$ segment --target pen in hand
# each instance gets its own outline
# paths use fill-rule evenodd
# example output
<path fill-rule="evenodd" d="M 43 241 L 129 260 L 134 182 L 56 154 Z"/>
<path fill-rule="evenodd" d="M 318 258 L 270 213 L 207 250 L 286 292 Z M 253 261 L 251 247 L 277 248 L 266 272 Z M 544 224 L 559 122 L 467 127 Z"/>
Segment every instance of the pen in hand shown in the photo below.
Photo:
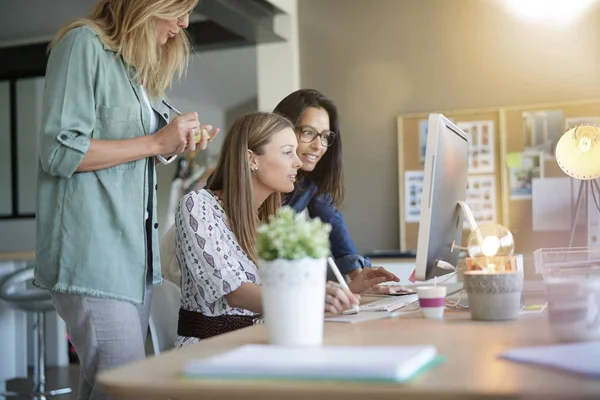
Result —
<path fill-rule="evenodd" d="M 334 261 L 331 257 L 327 257 L 327 261 L 340 285 L 345 289 L 346 289 L 350 290 L 345 280 Z M 355 304 L 354 304 L 351 309 L 343 310 L 343 314 L 349 315 L 347 314 L 357 314 L 359 311 L 359 306 Z"/>
<path fill-rule="evenodd" d="M 182 112 L 180 111 L 168 102 L 166 100 L 162 100 L 163 104 L 167 107 L 172 111 L 178 115 L 182 115 Z M 203 136 L 208 136 L 208 132 L 204 129 L 202 129 L 196 136 L 195 134 L 196 143 L 198 143 L 202 137 Z"/>
<path fill-rule="evenodd" d="M 172 105 L 165 100 L 163 100 L 162 103 L 175 113 L 179 115 L 182 115 L 182 113 Z"/>

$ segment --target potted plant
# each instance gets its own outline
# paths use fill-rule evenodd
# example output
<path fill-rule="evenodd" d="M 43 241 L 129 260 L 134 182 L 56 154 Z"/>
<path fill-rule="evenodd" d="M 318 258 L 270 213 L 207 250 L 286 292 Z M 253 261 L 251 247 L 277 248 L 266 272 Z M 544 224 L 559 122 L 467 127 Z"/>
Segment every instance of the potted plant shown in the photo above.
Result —
<path fill-rule="evenodd" d="M 317 218 L 312 220 L 304 214 L 298 214 L 290 207 L 284 206 L 269 218 L 269 222 L 258 227 L 257 249 L 259 256 L 259 268 L 262 284 L 262 300 L 264 320 L 267 327 L 269 342 L 276 345 L 318 345 L 322 343 L 327 259 L 330 251 L 329 238 L 331 226 Z"/>

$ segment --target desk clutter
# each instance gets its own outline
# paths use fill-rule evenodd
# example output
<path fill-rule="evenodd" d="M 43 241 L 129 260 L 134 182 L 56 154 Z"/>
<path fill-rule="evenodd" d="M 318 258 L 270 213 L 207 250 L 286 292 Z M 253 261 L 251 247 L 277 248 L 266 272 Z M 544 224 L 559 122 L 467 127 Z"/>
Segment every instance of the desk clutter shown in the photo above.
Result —
<path fill-rule="evenodd" d="M 432 346 L 318 346 L 304 347 L 276 346 L 249 344 L 216 356 L 190 362 L 184 368 L 183 375 L 188 378 L 238 378 L 242 379 L 257 378 L 272 379 L 276 378 L 310 380 L 337 380 L 387 382 L 405 383 L 424 369 L 439 360 L 436 347 Z"/>

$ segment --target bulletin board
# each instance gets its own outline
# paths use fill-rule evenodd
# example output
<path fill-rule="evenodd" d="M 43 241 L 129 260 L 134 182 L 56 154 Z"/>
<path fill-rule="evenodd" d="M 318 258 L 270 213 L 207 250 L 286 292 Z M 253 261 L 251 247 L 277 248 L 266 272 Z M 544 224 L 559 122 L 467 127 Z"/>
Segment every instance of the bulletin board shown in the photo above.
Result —
<path fill-rule="evenodd" d="M 407 195 L 406 189 L 410 190 L 414 184 L 412 178 L 422 174 L 424 167 L 425 137 L 424 132 L 429 114 L 421 114 L 405 115 L 398 118 L 399 189 L 400 211 L 400 247 L 402 251 L 415 250 L 417 247 L 419 223 L 419 216 L 416 209 L 420 209 L 418 198 L 416 207 L 411 196 Z M 472 110 L 441 112 L 447 117 L 462 128 L 463 124 L 467 124 L 464 130 L 470 125 L 487 126 L 486 134 L 493 139 L 488 144 L 492 151 L 487 156 L 485 164 L 470 162 L 469 173 L 469 179 L 473 179 L 477 182 L 485 180 L 492 184 L 494 188 L 501 188 L 501 175 L 499 170 L 500 150 L 500 137 L 499 133 L 500 109 L 481 109 L 479 110 Z M 495 207 L 496 222 L 500 222 L 499 218 L 502 214 L 502 205 L 501 190 L 495 189 L 491 200 Z M 463 239 L 465 243 L 468 237 L 468 231 L 464 230 Z M 410 210 L 415 210 L 415 215 L 411 217 Z"/>
<path fill-rule="evenodd" d="M 515 237 L 515 252 L 530 255 L 534 250 L 545 247 L 564 247 L 568 245 L 570 231 L 566 229 L 555 231 L 533 230 L 531 185 L 520 185 L 521 181 L 532 181 L 531 176 L 545 178 L 566 176 L 560 169 L 554 157 L 553 150 L 557 140 L 570 126 L 582 123 L 600 124 L 600 99 L 583 101 L 485 109 L 441 112 L 464 130 L 475 123 L 488 122 L 494 126 L 493 147 L 494 170 L 472 173 L 470 160 L 469 178 L 479 182 L 481 176 L 494 185 L 495 221 L 509 228 Z M 418 177 L 424 167 L 421 156 L 424 152 L 423 141 L 423 125 L 430 113 L 401 115 L 397 121 L 398 136 L 400 224 L 400 248 L 404 251 L 417 249 L 418 217 L 410 214 L 414 201 L 411 188 L 418 184 Z M 577 227 L 574 246 L 587 246 L 587 230 Z M 532 164 L 529 178 L 522 178 L 522 168 L 515 167 L 517 161 L 520 166 Z M 463 246 L 470 233 L 465 229 L 463 236 Z M 565 209 L 564 213 L 570 213 L 571 209 Z"/>
<path fill-rule="evenodd" d="M 546 231 L 534 231 L 532 221 L 533 211 L 531 199 L 515 197 L 512 189 L 510 171 L 510 158 L 514 153 L 529 154 L 540 153 L 542 178 L 563 177 L 567 176 L 559 167 L 554 156 L 553 148 L 560 137 L 571 126 L 583 123 L 599 124 L 600 120 L 600 100 L 588 100 L 584 101 L 554 104 L 547 104 L 519 107 L 507 107 L 500 112 L 503 123 L 502 136 L 503 148 L 503 185 L 502 190 L 504 211 L 503 224 L 509 228 L 515 237 L 515 252 L 528 254 L 540 248 L 559 247 L 566 247 L 569 243 L 570 229 Z M 587 227 L 578 225 L 575 231 L 573 246 L 587 246 Z M 586 218 L 585 212 L 580 209 L 580 217 Z M 571 180 L 571 184 L 578 185 L 577 180 Z M 563 213 L 570 213 L 571 209 L 566 208 Z"/>

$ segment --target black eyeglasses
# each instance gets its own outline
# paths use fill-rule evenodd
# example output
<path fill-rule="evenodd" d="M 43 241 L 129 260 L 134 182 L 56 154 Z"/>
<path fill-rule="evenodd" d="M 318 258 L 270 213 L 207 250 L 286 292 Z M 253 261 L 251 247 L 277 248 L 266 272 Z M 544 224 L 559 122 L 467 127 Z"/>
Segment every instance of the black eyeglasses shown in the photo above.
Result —
<path fill-rule="evenodd" d="M 311 143 L 318 137 L 320 137 L 320 141 L 323 146 L 328 147 L 332 145 L 335 140 L 336 136 L 335 132 L 327 130 L 325 130 L 320 133 L 314 128 L 309 126 L 300 126 L 295 128 L 299 139 L 299 140 L 305 143 Z"/>

